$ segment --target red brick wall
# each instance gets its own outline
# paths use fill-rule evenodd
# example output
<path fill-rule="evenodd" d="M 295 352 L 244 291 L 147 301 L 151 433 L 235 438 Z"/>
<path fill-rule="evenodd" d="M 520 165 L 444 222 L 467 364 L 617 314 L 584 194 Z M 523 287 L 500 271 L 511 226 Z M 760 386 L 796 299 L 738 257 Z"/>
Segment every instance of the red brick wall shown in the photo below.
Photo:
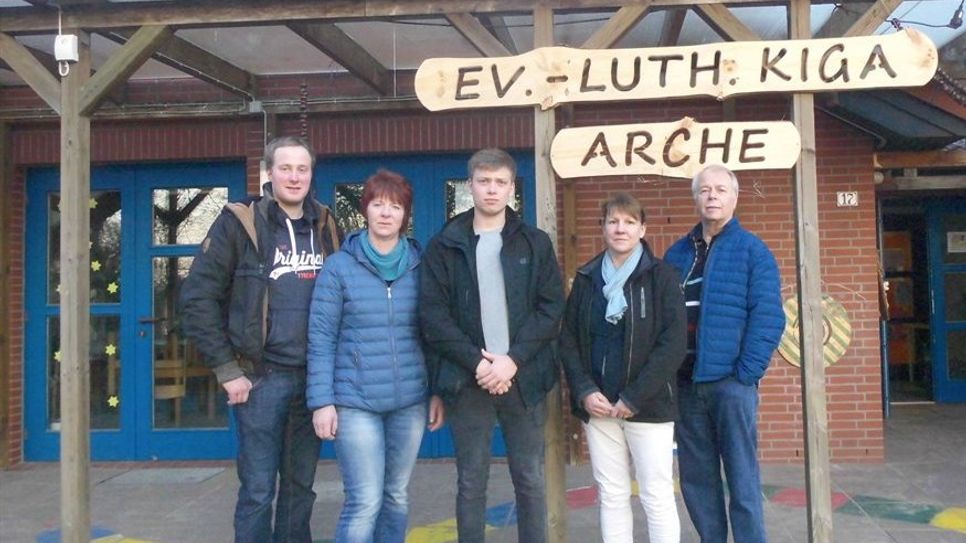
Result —
<path fill-rule="evenodd" d="M 882 461 L 883 455 L 876 286 L 875 220 L 870 139 L 841 123 L 818 113 L 818 147 L 819 197 L 824 289 L 844 304 L 852 319 L 854 338 L 848 353 L 827 373 L 832 459 L 836 461 Z M 528 109 L 428 114 L 422 111 L 343 115 L 313 116 L 308 119 L 308 134 L 320 155 L 334 155 L 468 151 L 487 146 L 523 149 L 532 147 L 533 115 Z M 92 129 L 92 163 L 245 159 L 250 191 L 256 191 L 263 140 L 261 118 L 247 117 L 240 119 L 180 121 L 96 122 Z M 629 190 L 641 198 L 648 212 L 648 238 L 659 255 L 696 221 L 687 180 L 644 178 L 604 178 L 577 181 L 578 262 L 585 261 L 601 249 L 598 203 L 614 190 Z M 12 428 L 11 461 L 20 461 L 22 429 L 24 166 L 57 163 L 60 146 L 57 124 L 14 125 L 12 155 L 18 174 L 8 195 L 11 199 L 11 312 L 7 319 L 11 332 L 11 422 Z M 794 292 L 794 216 L 791 177 L 787 172 L 752 172 L 739 174 L 742 185 L 737 214 L 743 225 L 762 237 L 775 253 L 781 267 L 786 295 Z M 787 462 L 802 458 L 802 423 L 798 370 L 776 356 L 762 385 L 761 454 L 766 461 Z M 574 125 L 586 125 L 675 120 L 688 114 L 705 123 L 721 119 L 721 105 L 708 101 L 581 106 L 575 108 Z M 786 119 L 786 104 L 778 99 L 739 101 L 739 120 Z M 835 208 L 836 190 L 858 190 L 860 208 Z M 302 125 L 296 118 L 283 118 L 278 133 L 299 133 Z"/>

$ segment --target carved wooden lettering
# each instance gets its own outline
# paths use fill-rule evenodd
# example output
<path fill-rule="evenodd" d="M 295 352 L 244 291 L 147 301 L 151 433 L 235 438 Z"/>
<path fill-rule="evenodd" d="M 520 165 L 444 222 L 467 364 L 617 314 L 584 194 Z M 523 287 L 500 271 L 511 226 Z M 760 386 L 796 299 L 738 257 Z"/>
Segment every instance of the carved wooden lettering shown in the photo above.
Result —
<path fill-rule="evenodd" d="M 551 148 L 551 164 L 561 178 L 619 175 L 654 175 L 689 178 L 709 164 L 722 164 L 733 170 L 764 169 L 784 169 L 794 165 L 800 153 L 800 138 L 794 123 L 784 121 L 767 122 L 699 123 L 688 117 L 675 122 L 570 128 L 562 130 L 556 135 Z"/>
<path fill-rule="evenodd" d="M 721 99 L 733 95 L 764 92 L 811 92 L 925 85 L 932 78 L 938 66 L 938 55 L 935 45 L 923 34 L 911 28 L 893 34 L 850 38 L 747 42 L 727 42 L 695 46 L 648 49 L 585 50 L 562 47 L 542 48 L 512 57 L 490 58 L 433 58 L 423 62 L 415 77 L 416 94 L 426 108 L 433 111 L 458 108 L 486 108 L 508 106 L 538 105 L 545 109 L 567 102 L 613 101 L 709 95 Z"/>

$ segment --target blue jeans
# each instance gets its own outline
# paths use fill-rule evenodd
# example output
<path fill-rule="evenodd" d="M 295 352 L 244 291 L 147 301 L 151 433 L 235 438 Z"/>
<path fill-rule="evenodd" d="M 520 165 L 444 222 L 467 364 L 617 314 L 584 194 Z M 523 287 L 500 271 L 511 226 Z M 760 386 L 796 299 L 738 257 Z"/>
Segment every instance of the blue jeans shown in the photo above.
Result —
<path fill-rule="evenodd" d="M 723 543 L 727 541 L 729 516 L 734 541 L 741 543 L 764 543 L 766 539 L 757 449 L 757 428 L 758 390 L 755 385 L 745 385 L 730 377 L 719 381 L 704 383 L 679 382 L 679 397 L 680 419 L 676 426 L 680 480 L 683 497 L 691 519 L 703 543 Z M 728 487 L 729 501 L 726 514 L 724 486 L 721 475 L 722 463 Z"/>
<path fill-rule="evenodd" d="M 462 543 L 482 543 L 485 538 L 486 496 L 490 463 L 490 454 L 493 429 L 498 420 L 505 439 L 510 473 L 514 488 L 517 511 L 518 541 L 529 543 L 545 543 L 547 538 L 544 472 L 544 442 L 545 402 L 527 410 L 518 388 L 514 387 L 506 394 L 494 396 L 474 385 L 461 391 L 455 401 L 447 407 L 447 417 L 452 429 L 456 453 L 458 476 L 457 517 L 458 540 Z"/>
<path fill-rule="evenodd" d="M 239 489 L 234 521 L 236 543 L 311 543 L 310 519 L 316 495 L 312 489 L 321 442 L 314 432 L 311 413 L 307 408 L 305 399 L 306 379 L 304 370 L 281 370 L 267 366 L 260 375 L 252 377 L 253 387 L 246 403 L 233 406 L 238 426 L 239 447 L 237 469 L 241 485 Z M 272 520 L 272 506 L 276 496 L 276 479 L 278 484 L 273 533 Z"/>
<path fill-rule="evenodd" d="M 345 407 L 337 407 L 338 427 L 334 444 L 345 492 L 345 499 L 336 530 L 335 543 L 401 543 L 405 541 L 408 522 L 408 499 L 407 488 L 417 457 L 427 418 L 427 403 L 421 402 L 412 406 L 384 413 L 380 413 Z"/>

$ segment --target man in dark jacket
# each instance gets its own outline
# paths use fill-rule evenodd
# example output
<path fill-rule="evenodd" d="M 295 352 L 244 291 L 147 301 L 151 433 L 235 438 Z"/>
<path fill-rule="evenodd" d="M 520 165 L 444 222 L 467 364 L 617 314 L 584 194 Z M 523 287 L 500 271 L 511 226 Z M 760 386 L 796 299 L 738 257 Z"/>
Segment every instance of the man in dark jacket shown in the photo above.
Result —
<path fill-rule="evenodd" d="M 474 208 L 451 219 L 429 244 L 422 261 L 420 320 L 431 360 L 435 360 L 433 392 L 445 400 L 455 442 L 458 473 L 457 519 L 458 537 L 462 543 L 484 542 L 486 493 L 493 425 L 499 421 L 507 446 L 508 462 L 516 496 L 519 542 L 538 543 L 546 542 L 546 514 L 544 472 L 544 441 L 545 395 L 555 384 L 558 374 L 553 346 L 564 304 L 561 278 L 552 244 L 546 233 L 524 223 L 507 205 L 515 190 L 516 165 L 511 156 L 497 148 L 478 151 L 469 161 L 468 172 Z"/>
<path fill-rule="evenodd" d="M 248 203 L 229 203 L 211 227 L 181 288 L 181 321 L 185 334 L 192 340 L 225 389 L 237 419 L 239 443 L 237 470 L 241 484 L 234 517 L 235 542 L 285 542 L 312 543 L 309 524 L 315 497 L 312 487 L 320 446 L 305 399 L 308 311 L 315 279 L 325 257 L 339 249 L 339 234 L 329 209 L 309 197 L 314 159 L 310 145 L 302 138 L 280 137 L 267 144 L 264 158 L 270 181 L 264 188 L 265 195 Z M 276 478 L 279 486 L 273 526 L 272 506 L 276 496 Z"/>
<path fill-rule="evenodd" d="M 738 195 L 738 182 L 734 173 L 722 166 L 709 166 L 692 179 L 692 192 L 701 222 L 667 251 L 665 260 L 679 269 L 688 320 L 688 352 L 679 372 L 680 419 L 676 429 L 681 487 L 686 507 L 703 543 L 726 543 L 729 517 L 735 542 L 764 543 L 766 539 L 757 450 L 758 381 L 763 377 L 784 330 L 779 271 L 774 255 L 758 237 L 743 229 L 734 217 Z M 729 503 L 726 511 L 721 464 L 728 484 Z"/>

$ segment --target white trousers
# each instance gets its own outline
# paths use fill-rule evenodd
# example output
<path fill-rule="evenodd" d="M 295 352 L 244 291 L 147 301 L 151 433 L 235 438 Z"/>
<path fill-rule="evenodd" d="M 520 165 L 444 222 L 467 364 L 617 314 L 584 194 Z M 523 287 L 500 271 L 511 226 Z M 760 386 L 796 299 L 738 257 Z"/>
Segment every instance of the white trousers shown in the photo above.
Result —
<path fill-rule="evenodd" d="M 638 483 L 640 500 L 646 516 L 650 543 L 680 543 L 680 525 L 674 492 L 673 473 L 673 451 L 674 423 L 637 423 L 615 418 L 592 417 L 589 423 L 584 424 L 594 477 L 598 487 L 602 539 L 604 543 L 633 543 L 633 516 L 631 504 L 632 483 L 631 462 L 633 457 L 634 474 Z"/>

